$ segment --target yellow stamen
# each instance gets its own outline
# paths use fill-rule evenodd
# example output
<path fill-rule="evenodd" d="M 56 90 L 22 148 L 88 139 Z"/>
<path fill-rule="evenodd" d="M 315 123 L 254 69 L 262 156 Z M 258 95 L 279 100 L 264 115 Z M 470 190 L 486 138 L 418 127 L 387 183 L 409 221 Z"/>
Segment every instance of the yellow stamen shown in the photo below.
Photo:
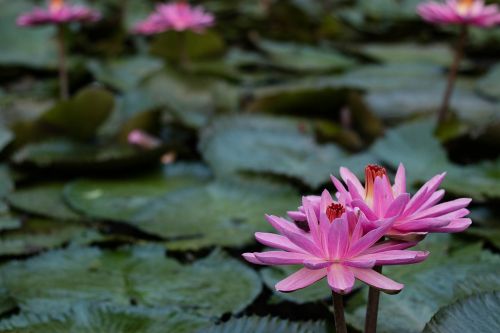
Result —
<path fill-rule="evenodd" d="M 387 175 L 386 169 L 378 165 L 371 164 L 365 167 L 365 200 L 370 206 L 373 202 L 374 188 L 375 179 L 378 177 L 388 176 Z"/>
<path fill-rule="evenodd" d="M 469 12 L 473 5 L 475 0 L 458 0 L 458 4 L 457 8 L 459 13 L 463 14 L 467 14 Z"/>
<path fill-rule="evenodd" d="M 50 10 L 55 11 L 60 10 L 64 5 L 64 0 L 51 0 L 49 6 Z"/>

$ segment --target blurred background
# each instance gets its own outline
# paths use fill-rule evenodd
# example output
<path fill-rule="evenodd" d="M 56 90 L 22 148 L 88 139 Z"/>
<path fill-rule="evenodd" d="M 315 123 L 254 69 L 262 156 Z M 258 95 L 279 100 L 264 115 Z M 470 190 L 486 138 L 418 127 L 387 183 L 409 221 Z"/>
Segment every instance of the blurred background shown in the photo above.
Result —
<path fill-rule="evenodd" d="M 57 62 L 54 27 L 20 28 L 15 25 L 16 17 L 44 1 L 0 0 L 0 263 L 0 332 L 73 332 L 90 327 L 99 332 L 207 332 L 212 324 L 225 322 L 229 332 L 287 332 L 324 332 L 331 319 L 326 283 L 292 294 L 276 294 L 272 285 L 295 269 L 252 267 L 241 260 L 241 252 L 261 250 L 252 233 L 269 229 L 263 214 L 282 215 L 300 205 L 301 195 L 318 194 L 324 187 L 333 190 L 329 176 L 345 165 L 362 177 L 366 163 L 383 164 L 392 174 L 400 162 L 404 162 L 413 190 L 438 172 L 448 171 L 443 187 L 449 199 L 461 196 L 473 198 L 472 212 L 473 226 L 463 235 L 429 237 L 423 246 L 435 253 L 425 264 L 388 270 L 393 278 L 408 285 L 403 294 L 382 298 L 379 332 L 419 332 L 440 308 L 473 291 L 500 290 L 498 249 L 500 245 L 500 27 L 488 30 L 471 29 L 452 104 L 453 119 L 436 130 L 436 114 L 445 86 L 457 29 L 436 27 L 422 21 L 415 12 L 418 0 L 233 0 L 193 1 L 214 14 L 217 24 L 203 33 L 187 32 L 185 41 L 190 63 L 181 67 L 179 56 L 179 35 L 173 31 L 145 38 L 129 32 L 154 9 L 155 1 L 131 0 L 78 1 L 101 11 L 104 19 L 90 25 L 70 25 L 66 32 L 71 100 L 58 102 Z M 362 290 L 348 299 L 348 321 L 354 333 L 362 330 L 366 294 Z M 295 321 L 318 320 L 300 325 Z"/>

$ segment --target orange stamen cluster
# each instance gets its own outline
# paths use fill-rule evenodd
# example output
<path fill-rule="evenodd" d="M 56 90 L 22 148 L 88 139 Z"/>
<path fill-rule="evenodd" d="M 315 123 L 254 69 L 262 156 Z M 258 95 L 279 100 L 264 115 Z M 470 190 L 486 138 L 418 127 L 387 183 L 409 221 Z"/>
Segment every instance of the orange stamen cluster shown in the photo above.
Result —
<path fill-rule="evenodd" d="M 332 203 L 327 207 L 326 212 L 327 218 L 329 219 L 330 223 L 334 221 L 337 218 L 341 217 L 344 212 L 345 214 L 345 208 L 342 204 L 336 203 Z"/>
<path fill-rule="evenodd" d="M 50 3 L 49 8 L 52 10 L 57 10 L 61 9 L 64 5 L 64 0 L 51 0 Z"/>
<path fill-rule="evenodd" d="M 459 12 L 463 13 L 467 13 L 472 7 L 474 3 L 475 0 L 459 0 L 458 3 L 458 8 Z"/>
<path fill-rule="evenodd" d="M 388 176 L 387 175 L 386 169 L 378 165 L 372 164 L 366 166 L 365 171 L 365 200 L 366 198 L 369 202 L 373 199 L 374 187 L 375 179 L 378 177 Z"/>

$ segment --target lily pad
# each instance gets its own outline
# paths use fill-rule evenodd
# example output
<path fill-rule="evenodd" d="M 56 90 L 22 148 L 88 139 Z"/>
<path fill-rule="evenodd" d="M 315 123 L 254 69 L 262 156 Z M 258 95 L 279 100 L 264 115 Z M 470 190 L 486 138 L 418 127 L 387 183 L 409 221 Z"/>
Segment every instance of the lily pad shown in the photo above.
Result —
<path fill-rule="evenodd" d="M 88 66 L 93 75 L 100 81 L 120 90 L 125 91 L 133 89 L 137 87 L 141 81 L 149 75 L 161 69 L 164 66 L 160 60 L 145 56 L 120 59 L 117 59 L 104 63 L 96 61 L 91 61 Z"/>
<path fill-rule="evenodd" d="M 82 216 L 70 208 L 64 201 L 63 194 L 62 196 L 63 183 L 48 183 L 35 186 L 29 188 L 19 189 L 12 193 L 7 197 L 8 203 L 15 208 L 35 215 L 57 219 L 75 221 L 82 221 Z"/>
<path fill-rule="evenodd" d="M 362 48 L 362 52 L 379 61 L 393 64 L 396 63 L 422 63 L 446 66 L 450 64 L 453 57 L 450 48 L 443 44 L 429 44 L 425 45 L 412 43 L 395 43 L 391 44 L 369 44 Z"/>
<path fill-rule="evenodd" d="M 297 179 L 313 188 L 329 182 L 329 175 L 343 165 L 369 164 L 371 157 L 367 155 L 350 156 L 335 145 L 329 144 L 320 145 L 316 143 L 307 122 L 298 120 L 273 118 L 260 116 L 221 117 L 203 132 L 200 148 L 205 159 L 212 167 L 219 176 L 241 172 L 254 172 L 280 175 Z M 242 153 L 252 151 L 252 156 Z"/>
<path fill-rule="evenodd" d="M 439 333 L 468 332 L 497 333 L 500 329 L 500 320 L 498 316 L 500 309 L 500 291 L 493 293 L 485 293 L 472 296 L 468 298 L 462 299 L 448 306 L 441 309 L 426 326 L 422 333 Z"/>
<path fill-rule="evenodd" d="M 324 333 L 328 332 L 325 323 L 319 322 L 293 322 L 277 318 L 269 317 L 258 317 L 255 316 L 249 317 L 236 318 L 222 324 L 200 330 L 198 333 L 232 333 L 236 332 L 241 333 L 320 333 Z"/>
<path fill-rule="evenodd" d="M 485 96 L 493 99 L 500 100 L 500 83 L 499 85 L 500 77 L 500 65 L 492 67 L 488 73 L 477 82 L 476 87 L 479 92 Z"/>
<path fill-rule="evenodd" d="M 1 126 L 0 127 L 0 152 L 12 141 L 13 137 L 13 135 L 11 131 Z"/>
<path fill-rule="evenodd" d="M 205 326 L 209 323 L 207 319 L 189 314 L 175 308 L 161 308 L 153 309 L 141 307 L 125 306 L 118 306 L 106 304 L 96 304 L 89 302 L 80 302 L 64 312 L 56 312 L 49 314 L 23 313 L 0 322 L 0 333 L 28 333 L 32 332 L 43 333 L 83 333 L 88 332 L 111 333 L 160 333 L 169 332 L 190 333 L 199 328 Z"/>
<path fill-rule="evenodd" d="M 70 243 L 75 244 L 87 244 L 105 239 L 98 232 L 79 224 L 69 222 L 63 223 L 50 220 L 34 219 L 30 219 L 23 222 L 22 227 L 11 231 L 3 232 L 0 236 L 0 256 L 8 256 L 33 254 L 45 250 L 59 247 Z"/>
<path fill-rule="evenodd" d="M 103 218 L 124 222 L 138 228 L 147 233 L 168 239 L 167 247 L 174 249 L 198 249 L 212 245 L 239 246 L 250 243 L 255 232 L 269 227 L 263 218 L 265 213 L 281 214 L 297 204 L 297 193 L 289 187 L 260 181 L 254 182 L 239 180 L 217 181 L 204 184 L 197 180 L 197 186 L 191 180 L 173 179 L 171 188 L 167 179 L 163 195 L 149 195 L 139 186 L 138 191 L 128 196 L 118 193 L 105 182 L 76 183 L 67 187 L 65 194 L 70 205 L 90 217 Z M 134 189 L 133 183 L 114 187 Z"/>
<path fill-rule="evenodd" d="M 0 273 L 6 289 L 24 311 L 49 314 L 58 311 L 63 311 L 82 301 L 105 302 L 118 305 L 127 305 L 132 302 L 140 306 L 163 307 L 167 306 L 178 307 L 188 314 L 195 314 L 207 317 L 213 316 L 217 317 L 230 312 L 236 313 L 242 310 L 254 300 L 260 292 L 262 287 L 259 277 L 254 271 L 219 251 L 214 252 L 208 257 L 190 264 L 181 264 L 172 258 L 166 258 L 164 248 L 156 245 L 144 245 L 113 251 L 103 251 L 96 248 L 85 248 L 73 247 L 63 250 L 49 252 L 28 260 L 11 262 L 1 268 Z"/>

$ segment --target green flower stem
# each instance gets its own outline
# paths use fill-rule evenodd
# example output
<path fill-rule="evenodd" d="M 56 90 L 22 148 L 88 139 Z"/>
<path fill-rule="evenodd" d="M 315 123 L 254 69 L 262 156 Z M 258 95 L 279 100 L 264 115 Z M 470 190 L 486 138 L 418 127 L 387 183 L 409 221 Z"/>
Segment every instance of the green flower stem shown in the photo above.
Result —
<path fill-rule="evenodd" d="M 461 28 L 453 62 L 450 69 L 447 85 L 443 99 L 443 101 L 438 114 L 438 124 L 443 124 L 448 118 L 450 100 L 452 96 L 456 80 L 459 67 L 463 57 L 465 45 L 467 38 L 467 25 L 462 25 Z"/>
<path fill-rule="evenodd" d="M 345 320 L 344 313 L 343 296 L 332 291 L 333 301 L 334 313 L 335 323 L 336 333 L 347 333 L 347 328 Z"/>
<path fill-rule="evenodd" d="M 369 291 L 367 309 L 366 313 L 365 326 L 365 333 L 376 333 L 377 328 L 378 310 L 380 294 L 379 290 L 373 287 L 369 287 Z M 377 266 L 373 269 L 381 274 L 382 271 L 382 266 Z"/>
<path fill-rule="evenodd" d="M 56 40 L 58 51 L 58 64 L 59 76 L 60 96 L 61 100 L 67 100 L 69 97 L 69 83 L 66 62 L 66 51 L 64 27 L 63 25 L 57 25 L 57 31 Z"/>

